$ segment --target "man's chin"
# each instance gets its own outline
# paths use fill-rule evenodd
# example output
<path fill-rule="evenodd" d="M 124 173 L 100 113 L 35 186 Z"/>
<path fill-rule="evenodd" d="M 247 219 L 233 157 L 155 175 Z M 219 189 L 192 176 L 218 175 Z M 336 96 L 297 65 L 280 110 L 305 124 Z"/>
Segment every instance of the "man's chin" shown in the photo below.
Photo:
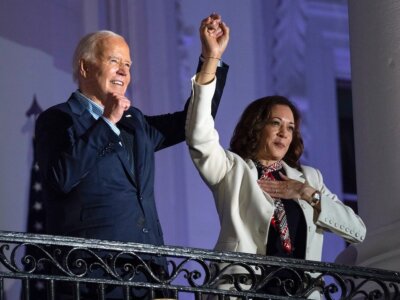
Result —
<path fill-rule="evenodd" d="M 112 93 L 120 95 L 125 95 L 126 91 L 127 90 L 123 87 L 115 87 L 111 89 L 110 88 L 109 92 Z"/>

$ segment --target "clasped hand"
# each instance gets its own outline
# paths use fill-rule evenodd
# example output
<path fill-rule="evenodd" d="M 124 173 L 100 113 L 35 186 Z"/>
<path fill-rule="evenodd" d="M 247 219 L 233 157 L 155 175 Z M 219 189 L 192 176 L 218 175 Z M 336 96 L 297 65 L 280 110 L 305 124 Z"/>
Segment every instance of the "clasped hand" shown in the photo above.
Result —
<path fill-rule="evenodd" d="M 229 28 L 222 20 L 220 15 L 213 13 L 208 17 L 202 20 L 200 28 L 200 37 L 202 44 L 202 56 L 205 58 L 209 57 L 220 58 L 225 50 L 227 46 L 229 39 Z"/>

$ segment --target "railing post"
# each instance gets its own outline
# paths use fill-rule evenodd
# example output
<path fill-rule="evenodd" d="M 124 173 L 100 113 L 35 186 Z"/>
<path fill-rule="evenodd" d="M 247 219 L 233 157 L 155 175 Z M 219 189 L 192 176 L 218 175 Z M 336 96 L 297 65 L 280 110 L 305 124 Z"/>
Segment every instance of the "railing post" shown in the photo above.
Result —
<path fill-rule="evenodd" d="M 30 294 L 29 279 L 23 279 L 22 282 L 22 290 L 23 288 L 22 299 L 25 300 L 30 300 Z"/>
<path fill-rule="evenodd" d="M 55 300 L 55 284 L 54 280 L 50 280 L 47 284 L 47 299 L 54 300 Z"/>
<path fill-rule="evenodd" d="M 202 298 L 202 293 L 200 292 L 196 292 L 195 295 L 195 300 L 201 300 Z"/>
<path fill-rule="evenodd" d="M 2 278 L 0 278 L 0 300 L 4 300 L 4 279 Z"/>
<path fill-rule="evenodd" d="M 98 300 L 104 300 L 105 298 L 105 285 L 103 283 L 99 283 L 98 286 Z"/>
<path fill-rule="evenodd" d="M 130 291 L 130 287 L 129 285 L 125 285 L 123 288 L 124 296 L 124 300 L 130 300 L 130 296 L 131 292 Z"/>
<path fill-rule="evenodd" d="M 77 282 L 74 284 L 73 295 L 73 299 L 76 300 L 80 300 L 80 284 L 81 283 Z"/>

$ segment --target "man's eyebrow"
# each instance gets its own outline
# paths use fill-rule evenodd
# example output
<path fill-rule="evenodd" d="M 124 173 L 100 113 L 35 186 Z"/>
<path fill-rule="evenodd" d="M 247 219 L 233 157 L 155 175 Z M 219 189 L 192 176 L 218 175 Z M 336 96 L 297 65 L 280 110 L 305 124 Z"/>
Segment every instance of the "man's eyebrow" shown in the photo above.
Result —
<path fill-rule="evenodd" d="M 132 64 L 132 60 L 121 60 L 123 59 L 119 57 L 114 55 L 110 55 L 109 54 L 108 59 L 114 58 L 122 61 L 127 62 L 131 64 Z"/>

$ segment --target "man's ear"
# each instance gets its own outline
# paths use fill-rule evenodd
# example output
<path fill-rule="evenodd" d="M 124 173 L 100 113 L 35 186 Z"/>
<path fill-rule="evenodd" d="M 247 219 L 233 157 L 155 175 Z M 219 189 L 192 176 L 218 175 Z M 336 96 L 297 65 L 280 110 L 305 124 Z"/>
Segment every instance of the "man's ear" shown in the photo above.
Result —
<path fill-rule="evenodd" d="M 81 59 L 79 63 L 79 67 L 80 73 L 83 78 L 87 78 L 88 68 L 88 64 L 85 60 Z"/>

